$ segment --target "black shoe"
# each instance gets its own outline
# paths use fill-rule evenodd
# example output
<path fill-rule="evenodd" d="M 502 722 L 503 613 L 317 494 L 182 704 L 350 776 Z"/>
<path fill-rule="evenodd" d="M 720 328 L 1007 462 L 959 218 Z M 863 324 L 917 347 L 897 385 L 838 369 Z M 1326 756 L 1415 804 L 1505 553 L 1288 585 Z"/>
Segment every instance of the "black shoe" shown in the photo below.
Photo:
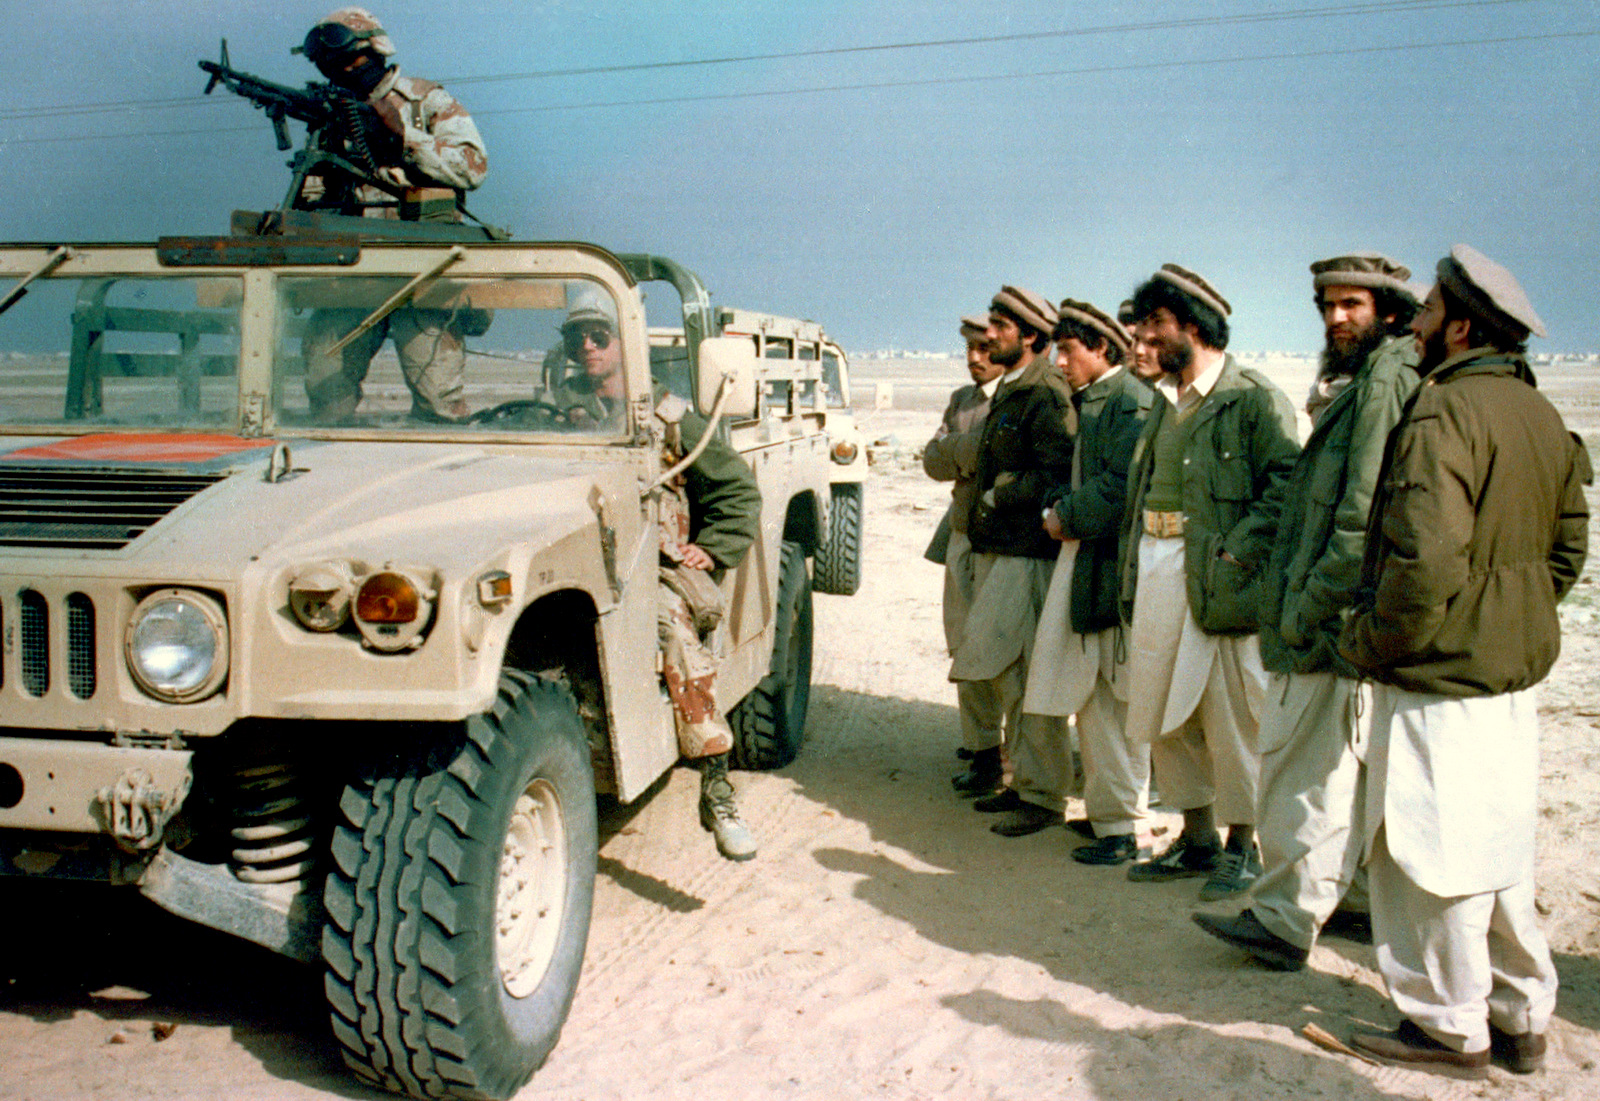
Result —
<path fill-rule="evenodd" d="M 1500 1029 L 1491 1022 L 1489 1026 L 1492 1061 L 1515 1074 L 1531 1074 L 1544 1066 L 1548 1044 L 1543 1033 L 1508 1033 Z"/>
<path fill-rule="evenodd" d="M 1141 853 L 1134 834 L 1109 835 L 1073 850 L 1072 857 L 1075 861 L 1088 865 L 1103 866 L 1112 866 L 1126 863 L 1148 853 Z"/>
<path fill-rule="evenodd" d="M 1359 944 L 1369 946 L 1373 944 L 1373 934 L 1370 914 L 1344 909 L 1335 909 L 1321 929 L 1320 935 L 1326 937 L 1335 937 Z"/>
<path fill-rule="evenodd" d="M 1204 913 L 1192 913 L 1191 918 L 1203 930 L 1226 943 L 1244 951 L 1273 970 L 1287 972 L 1304 970 L 1309 952 L 1271 932 L 1263 926 L 1250 909 L 1245 909 L 1236 917 L 1226 917 Z"/>
<path fill-rule="evenodd" d="M 1065 822 L 1067 828 L 1080 836 L 1090 840 L 1095 840 L 1096 836 L 1092 821 L 1087 818 L 1074 818 Z"/>
<path fill-rule="evenodd" d="M 991 826 L 991 831 L 1004 837 L 1019 837 L 1035 833 L 1052 826 L 1061 824 L 1062 816 L 1045 808 L 1026 803 L 1021 804 Z"/>
<path fill-rule="evenodd" d="M 1470 1080 L 1487 1079 L 1490 1062 L 1490 1050 L 1473 1053 L 1459 1052 L 1440 1043 L 1409 1019 L 1404 1019 L 1392 1033 L 1357 1032 L 1350 1038 L 1349 1045 L 1360 1053 L 1389 1065 L 1430 1072 Z"/>
<path fill-rule="evenodd" d="M 982 796 L 991 793 L 1000 784 L 1003 774 L 1003 767 L 999 747 L 974 752 L 966 771 L 952 780 L 952 784 L 957 794 L 965 797 Z"/>
<path fill-rule="evenodd" d="M 972 805 L 973 809 L 981 813 L 996 813 L 1013 811 L 1025 806 L 1017 792 L 1010 788 L 1004 788 L 998 792 L 975 800 Z"/>
<path fill-rule="evenodd" d="M 1224 851 L 1220 842 L 1198 843 L 1181 832 L 1177 839 L 1164 851 L 1153 859 L 1132 864 L 1127 873 L 1128 880 L 1136 882 L 1162 882 L 1179 879 L 1210 876 Z"/>
<path fill-rule="evenodd" d="M 955 755 L 958 760 L 965 761 L 971 761 L 975 755 L 975 751 L 963 746 L 955 749 Z"/>

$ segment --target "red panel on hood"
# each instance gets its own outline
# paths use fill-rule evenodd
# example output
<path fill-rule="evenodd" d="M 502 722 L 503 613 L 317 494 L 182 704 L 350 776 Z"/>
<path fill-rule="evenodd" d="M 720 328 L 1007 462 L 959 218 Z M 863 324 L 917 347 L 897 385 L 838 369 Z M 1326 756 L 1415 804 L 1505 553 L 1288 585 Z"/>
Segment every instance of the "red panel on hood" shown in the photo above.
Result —
<path fill-rule="evenodd" d="M 275 441 L 220 435 L 171 434 L 94 434 L 17 450 L 0 456 L 0 460 L 65 460 L 95 462 L 130 462 L 167 463 L 202 462 L 235 453 L 272 448 Z"/>

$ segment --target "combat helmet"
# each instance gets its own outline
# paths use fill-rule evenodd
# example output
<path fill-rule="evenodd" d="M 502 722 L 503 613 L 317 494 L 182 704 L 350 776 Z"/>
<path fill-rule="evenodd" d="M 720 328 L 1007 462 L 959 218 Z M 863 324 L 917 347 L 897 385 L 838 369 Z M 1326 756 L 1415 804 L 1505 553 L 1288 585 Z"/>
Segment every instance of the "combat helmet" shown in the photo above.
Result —
<path fill-rule="evenodd" d="M 369 50 L 383 57 L 391 56 L 396 52 L 393 43 L 375 16 L 365 9 L 353 6 L 339 9 L 326 16 L 311 28 L 301 46 L 294 48 L 291 52 L 303 54 L 320 67 L 327 61 L 363 50 Z"/>

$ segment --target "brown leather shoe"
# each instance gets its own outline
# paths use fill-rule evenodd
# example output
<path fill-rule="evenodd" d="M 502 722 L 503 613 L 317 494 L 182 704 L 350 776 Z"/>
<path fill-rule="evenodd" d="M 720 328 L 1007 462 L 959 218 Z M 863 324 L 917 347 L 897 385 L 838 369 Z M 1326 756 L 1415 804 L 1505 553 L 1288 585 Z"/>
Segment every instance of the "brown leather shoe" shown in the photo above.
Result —
<path fill-rule="evenodd" d="M 1531 1032 L 1514 1034 L 1503 1031 L 1491 1022 L 1489 1026 L 1491 1058 L 1495 1063 L 1516 1074 L 1531 1074 L 1544 1067 L 1548 1043 L 1544 1034 Z"/>
<path fill-rule="evenodd" d="M 1407 1018 L 1392 1032 L 1380 1033 L 1358 1032 L 1352 1035 L 1349 1046 L 1362 1054 L 1386 1064 L 1458 1078 L 1475 1080 L 1487 1078 L 1490 1064 L 1490 1052 L 1486 1050 L 1473 1053 L 1459 1052 L 1435 1040 Z"/>

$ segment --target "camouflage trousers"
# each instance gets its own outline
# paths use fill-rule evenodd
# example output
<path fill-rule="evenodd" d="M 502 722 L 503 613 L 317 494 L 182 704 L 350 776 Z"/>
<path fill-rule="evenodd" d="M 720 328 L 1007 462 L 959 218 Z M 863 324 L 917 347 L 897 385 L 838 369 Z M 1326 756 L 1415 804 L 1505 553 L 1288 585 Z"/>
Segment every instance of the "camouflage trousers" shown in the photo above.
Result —
<path fill-rule="evenodd" d="M 306 370 L 306 390 L 315 420 L 341 420 L 354 414 L 362 399 L 362 387 L 372 360 L 386 339 L 393 338 L 405 382 L 412 394 L 412 415 L 425 420 L 456 420 L 468 413 L 463 394 L 465 348 L 463 339 L 453 322 L 453 311 L 399 308 L 344 347 L 336 356 L 328 350 L 367 316 L 368 311 L 357 309 L 324 309 L 313 312 L 302 341 Z"/>
<path fill-rule="evenodd" d="M 694 616 L 684 598 L 665 584 L 659 587 L 658 630 L 663 657 L 663 674 L 673 711 L 680 752 L 684 758 L 694 759 L 725 754 L 732 749 L 732 733 L 717 703 L 715 688 L 717 669 L 716 658 L 696 628 Z"/>

